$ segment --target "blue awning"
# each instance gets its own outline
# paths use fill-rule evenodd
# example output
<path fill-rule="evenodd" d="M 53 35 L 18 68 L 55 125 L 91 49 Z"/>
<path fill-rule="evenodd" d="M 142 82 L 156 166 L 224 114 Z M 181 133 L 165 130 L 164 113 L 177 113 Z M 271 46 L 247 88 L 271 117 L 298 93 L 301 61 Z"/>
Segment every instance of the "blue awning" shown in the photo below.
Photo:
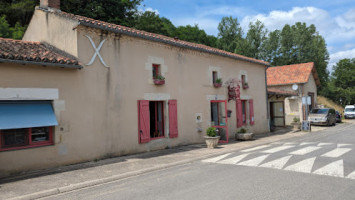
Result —
<path fill-rule="evenodd" d="M 13 102 L 0 102 L 0 129 L 10 129 L 25 128 L 36 127 L 53 126 L 58 125 L 51 103 L 52 102 L 46 101 L 27 101 L 29 102 L 23 101 L 19 102 L 15 101 Z"/>

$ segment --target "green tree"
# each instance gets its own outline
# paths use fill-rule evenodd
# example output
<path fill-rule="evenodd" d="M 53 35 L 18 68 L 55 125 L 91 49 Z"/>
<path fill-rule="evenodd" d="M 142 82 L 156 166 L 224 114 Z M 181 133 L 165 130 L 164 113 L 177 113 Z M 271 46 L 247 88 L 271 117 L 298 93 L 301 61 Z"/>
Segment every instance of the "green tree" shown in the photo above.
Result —
<path fill-rule="evenodd" d="M 193 26 L 189 25 L 185 25 L 187 26 L 180 26 L 176 28 L 175 32 L 175 36 L 182 40 L 196 43 L 203 44 L 214 47 L 215 45 L 216 38 L 214 36 L 210 36 L 205 33 L 205 31 L 199 28 L 198 25 Z"/>
<path fill-rule="evenodd" d="M 261 59 L 262 59 L 268 62 L 272 65 L 277 65 L 275 64 L 280 62 L 278 60 L 281 56 L 281 52 L 280 47 L 281 49 L 280 36 L 281 32 L 280 30 L 276 30 L 269 33 L 268 36 L 262 44 L 261 48 L 260 49 Z"/>
<path fill-rule="evenodd" d="M 88 17 L 108 22 L 122 25 L 132 27 L 134 26 L 135 19 L 134 17 L 137 12 L 137 8 L 143 0 L 104 0 L 106 1 L 98 0 L 89 0 L 85 1 L 79 0 L 61 0 L 61 10 L 71 13 Z"/>
<path fill-rule="evenodd" d="M 249 24 L 249 29 L 246 36 L 246 40 L 248 44 L 248 50 L 247 54 L 244 54 L 244 55 L 258 59 L 260 59 L 262 56 L 262 46 L 263 44 L 266 40 L 266 35 L 268 31 L 266 29 L 264 25 L 261 21 L 257 20 L 254 24 L 252 23 Z"/>
<path fill-rule="evenodd" d="M 11 34 L 9 30 L 9 25 L 6 19 L 6 16 L 4 15 L 0 17 L 0 37 L 2 37 L 6 38 L 10 37 Z"/>
<path fill-rule="evenodd" d="M 134 28 L 141 30 L 147 31 L 148 32 L 161 34 L 165 35 L 169 35 L 169 32 L 167 28 L 169 28 L 169 27 L 165 25 L 163 21 L 155 12 L 147 11 L 138 15 L 137 14 L 135 25 L 134 23 Z"/>
<path fill-rule="evenodd" d="M 239 40 L 242 40 L 243 31 L 238 22 L 237 18 L 233 18 L 232 16 L 228 17 L 223 17 L 221 21 L 218 26 L 218 32 L 219 30 L 218 36 L 217 47 L 224 50 L 231 52 L 238 52 L 240 51 L 240 47 L 244 46 L 245 42 Z M 239 48 L 236 50 L 237 44 Z"/>

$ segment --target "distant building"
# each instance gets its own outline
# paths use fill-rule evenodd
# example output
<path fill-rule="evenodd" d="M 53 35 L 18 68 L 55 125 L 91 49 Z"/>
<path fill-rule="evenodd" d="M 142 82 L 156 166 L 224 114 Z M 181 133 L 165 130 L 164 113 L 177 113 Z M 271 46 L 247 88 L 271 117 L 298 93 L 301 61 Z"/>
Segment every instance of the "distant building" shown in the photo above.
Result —
<path fill-rule="evenodd" d="M 290 125 L 295 117 L 300 119 L 301 121 L 306 119 L 306 107 L 302 103 L 302 97 L 306 96 L 310 96 L 312 104 L 307 107 L 308 111 L 317 105 L 317 87 L 320 83 L 313 61 L 309 63 L 305 63 L 281 66 L 273 67 L 269 67 L 267 70 L 267 76 L 268 98 L 269 103 L 271 124 L 272 126 L 281 127 L 286 125 Z"/>

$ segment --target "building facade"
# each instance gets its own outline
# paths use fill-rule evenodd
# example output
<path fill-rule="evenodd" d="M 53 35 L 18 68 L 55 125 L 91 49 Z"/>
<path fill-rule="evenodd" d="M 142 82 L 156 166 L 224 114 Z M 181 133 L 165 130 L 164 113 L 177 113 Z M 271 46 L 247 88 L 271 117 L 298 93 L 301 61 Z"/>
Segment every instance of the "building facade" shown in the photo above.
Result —
<path fill-rule="evenodd" d="M 246 127 L 255 134 L 268 131 L 267 93 L 266 88 L 266 70 L 268 63 L 206 46 L 133 29 L 63 12 L 56 7 L 53 8 L 41 5 L 35 12 L 23 40 L 37 42 L 51 46 L 57 51 L 76 59 L 81 69 L 43 67 L 43 63 L 25 65 L 7 62 L 0 64 L 0 91 L 1 101 L 14 103 L 34 101 L 42 101 L 49 102 L 55 116 L 50 126 L 52 141 L 37 147 L 20 144 L 21 147 L 3 148 L 0 152 L 0 162 L 9 164 L 0 166 L 0 175 L 5 176 L 22 171 L 52 167 L 110 157 L 149 151 L 202 142 L 207 128 L 214 125 L 222 137 L 220 142 L 227 142 L 240 127 Z M 234 91 L 231 82 L 243 87 L 233 100 L 227 100 Z M 11 134 L 22 128 L 32 128 L 21 124 L 15 128 L 7 127 Z M 7 97 L 1 94 L 1 90 L 11 91 L 12 96 Z M 30 134 L 29 138 L 35 137 Z"/>

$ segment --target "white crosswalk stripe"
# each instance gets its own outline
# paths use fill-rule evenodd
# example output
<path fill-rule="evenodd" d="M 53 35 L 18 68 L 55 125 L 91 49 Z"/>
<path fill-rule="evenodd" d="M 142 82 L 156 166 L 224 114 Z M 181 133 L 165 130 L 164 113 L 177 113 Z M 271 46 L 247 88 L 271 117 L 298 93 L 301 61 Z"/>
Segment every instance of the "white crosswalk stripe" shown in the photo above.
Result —
<path fill-rule="evenodd" d="M 347 178 L 354 179 L 355 179 L 355 171 L 354 171 L 348 175 Z"/>
<path fill-rule="evenodd" d="M 249 152 L 262 149 L 265 148 L 272 146 L 270 145 L 260 145 L 262 146 L 258 146 L 253 148 L 243 150 L 240 152 Z"/>
<path fill-rule="evenodd" d="M 248 160 L 237 164 L 237 165 L 250 166 L 257 166 L 270 155 L 268 154 L 269 155 L 264 155 Z"/>
<path fill-rule="evenodd" d="M 348 152 L 352 150 L 349 148 L 337 148 L 333 150 L 326 153 L 321 156 L 326 157 L 330 157 L 334 158 L 339 157 Z"/>
<path fill-rule="evenodd" d="M 235 164 L 242 160 L 243 159 L 250 154 L 243 154 L 241 155 L 227 159 L 226 160 L 218 161 L 218 163 L 227 164 Z"/>
<path fill-rule="evenodd" d="M 220 160 L 221 160 L 226 157 L 230 155 L 232 153 L 229 153 L 216 157 L 204 160 L 202 161 L 205 162 L 209 162 L 214 163 Z"/>
<path fill-rule="evenodd" d="M 316 158 L 317 157 L 313 157 L 305 160 L 303 160 L 295 164 L 289 166 L 284 169 L 286 170 L 300 172 L 306 173 L 310 173 L 312 169 L 314 162 Z"/>
<path fill-rule="evenodd" d="M 290 155 L 288 156 L 286 156 L 272 161 L 265 163 L 259 166 L 261 167 L 274 168 L 278 169 L 282 169 L 284 166 L 292 156 Z"/>
<path fill-rule="evenodd" d="M 321 148 L 322 147 L 318 147 L 311 146 L 307 147 L 291 152 L 290 154 L 297 155 L 304 155 L 312 152 Z"/>
<path fill-rule="evenodd" d="M 319 143 L 318 146 L 332 145 L 332 143 Z"/>
<path fill-rule="evenodd" d="M 286 146 L 281 146 L 273 148 L 263 151 L 261 152 L 266 153 L 274 153 L 284 150 L 294 147 L 295 146 L 284 145 Z"/>
<path fill-rule="evenodd" d="M 334 162 L 333 162 L 313 172 L 315 174 L 324 175 L 340 177 L 344 177 L 344 173 L 343 160 L 339 160 Z"/>
<path fill-rule="evenodd" d="M 285 143 L 278 142 L 269 144 L 258 146 L 243 150 L 239 153 L 233 156 L 234 153 L 229 153 L 211 158 L 203 160 L 203 162 L 211 163 L 235 165 L 240 166 L 248 166 L 268 168 L 298 172 L 329 176 L 353 179 L 355 180 L 355 166 L 350 165 L 344 160 L 355 156 L 352 147 L 355 145 L 349 144 L 319 143 L 312 142 L 290 143 L 289 142 Z M 351 173 L 345 175 L 350 169 Z"/>

